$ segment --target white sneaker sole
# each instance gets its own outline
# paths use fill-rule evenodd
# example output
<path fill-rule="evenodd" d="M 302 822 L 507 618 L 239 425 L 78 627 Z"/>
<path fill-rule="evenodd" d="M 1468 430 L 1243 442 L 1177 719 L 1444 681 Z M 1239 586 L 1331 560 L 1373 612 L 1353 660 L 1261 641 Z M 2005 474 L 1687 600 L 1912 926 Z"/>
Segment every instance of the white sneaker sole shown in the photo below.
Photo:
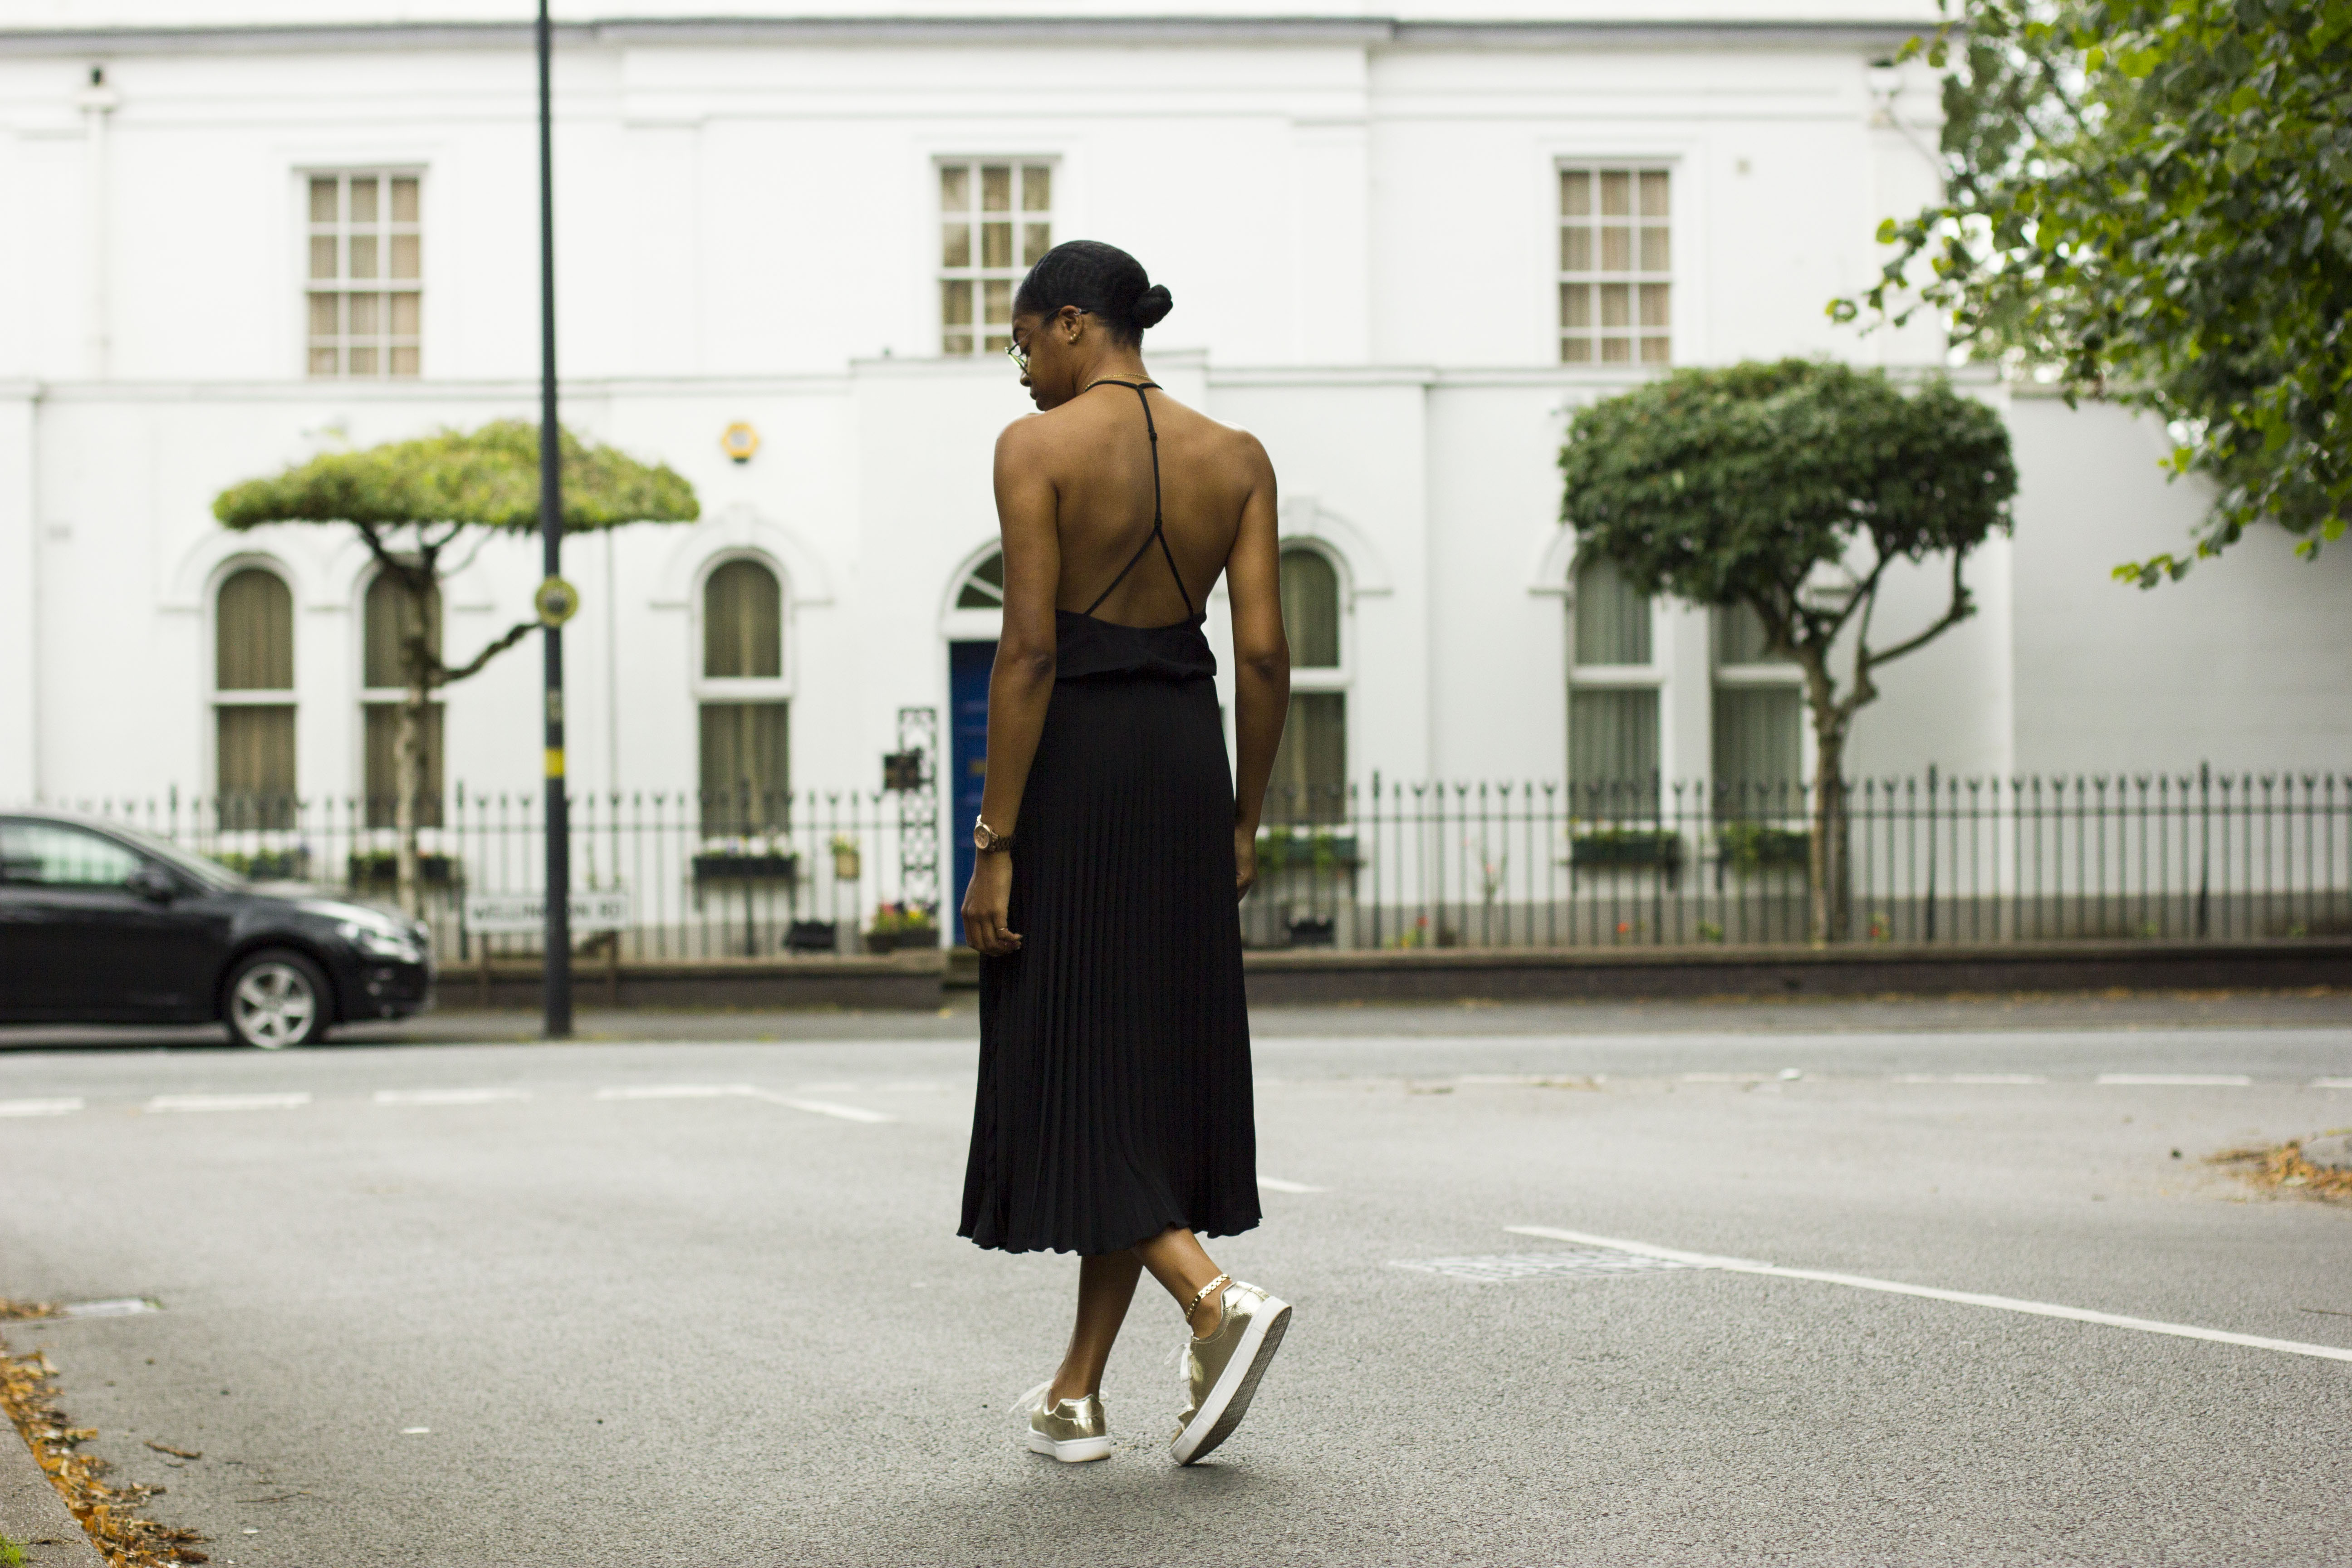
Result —
<path fill-rule="evenodd" d="M 1197 1462 L 1221 1445 L 1241 1423 L 1261 1379 L 1286 1333 L 1291 1307 L 1271 1296 L 1245 1331 L 1240 1349 L 1198 1413 L 1171 1443 L 1171 1455 L 1180 1466 Z"/>
<path fill-rule="evenodd" d="M 1026 1446 L 1030 1451 L 1048 1456 L 1065 1463 L 1085 1462 L 1108 1458 L 1112 1451 L 1112 1440 L 1108 1436 L 1057 1441 L 1033 1430 L 1026 1434 Z"/>

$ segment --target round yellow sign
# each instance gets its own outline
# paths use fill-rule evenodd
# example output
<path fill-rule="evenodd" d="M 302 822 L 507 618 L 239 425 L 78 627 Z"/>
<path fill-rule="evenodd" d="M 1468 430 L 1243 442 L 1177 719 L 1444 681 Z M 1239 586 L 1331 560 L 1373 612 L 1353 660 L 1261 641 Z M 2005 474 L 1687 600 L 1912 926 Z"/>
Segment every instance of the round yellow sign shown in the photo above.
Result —
<path fill-rule="evenodd" d="M 541 623 L 549 627 L 559 627 L 573 616 L 579 607 L 579 594 L 572 585 L 560 577 L 551 576 L 542 582 L 534 595 L 534 605 Z"/>

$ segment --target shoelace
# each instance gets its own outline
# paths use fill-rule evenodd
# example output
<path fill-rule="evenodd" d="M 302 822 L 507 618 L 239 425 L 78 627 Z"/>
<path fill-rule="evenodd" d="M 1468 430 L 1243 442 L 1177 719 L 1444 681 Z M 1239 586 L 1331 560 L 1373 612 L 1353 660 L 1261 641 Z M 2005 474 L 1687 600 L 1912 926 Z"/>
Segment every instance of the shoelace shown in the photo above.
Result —
<path fill-rule="evenodd" d="M 1049 1379 L 1033 1387 L 1007 1407 L 1005 1414 L 1034 1414 L 1039 1407 L 1039 1401 L 1051 1388 L 1053 1380 Z"/>

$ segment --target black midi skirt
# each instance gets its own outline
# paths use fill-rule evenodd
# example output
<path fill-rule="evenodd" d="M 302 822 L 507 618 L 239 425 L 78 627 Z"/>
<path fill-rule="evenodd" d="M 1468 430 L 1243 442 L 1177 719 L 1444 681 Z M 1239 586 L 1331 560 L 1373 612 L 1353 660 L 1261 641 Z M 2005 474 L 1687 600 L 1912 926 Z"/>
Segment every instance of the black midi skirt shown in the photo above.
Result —
<path fill-rule="evenodd" d="M 1210 655 L 1197 619 L 1178 627 L 1125 628 L 1063 612 L 1062 664 L 1017 820 L 1009 917 L 1023 948 L 981 964 L 981 1043 L 977 1092 L 960 1233 L 983 1247 L 1013 1251 L 1117 1252 L 1177 1226 L 1211 1237 L 1239 1233 L 1259 1223 L 1248 1027 L 1234 880 L 1234 798 Z"/>

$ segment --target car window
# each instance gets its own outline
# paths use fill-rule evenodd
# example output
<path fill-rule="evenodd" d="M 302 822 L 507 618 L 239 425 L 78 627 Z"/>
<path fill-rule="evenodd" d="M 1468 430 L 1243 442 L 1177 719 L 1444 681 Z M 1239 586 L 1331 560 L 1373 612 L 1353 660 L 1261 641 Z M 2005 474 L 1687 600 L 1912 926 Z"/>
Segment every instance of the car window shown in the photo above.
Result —
<path fill-rule="evenodd" d="M 52 886 L 117 887 L 124 885 L 143 862 L 134 851 L 110 838 L 63 824 L 17 819 L 0 819 L 0 879 L 11 883 Z"/>

